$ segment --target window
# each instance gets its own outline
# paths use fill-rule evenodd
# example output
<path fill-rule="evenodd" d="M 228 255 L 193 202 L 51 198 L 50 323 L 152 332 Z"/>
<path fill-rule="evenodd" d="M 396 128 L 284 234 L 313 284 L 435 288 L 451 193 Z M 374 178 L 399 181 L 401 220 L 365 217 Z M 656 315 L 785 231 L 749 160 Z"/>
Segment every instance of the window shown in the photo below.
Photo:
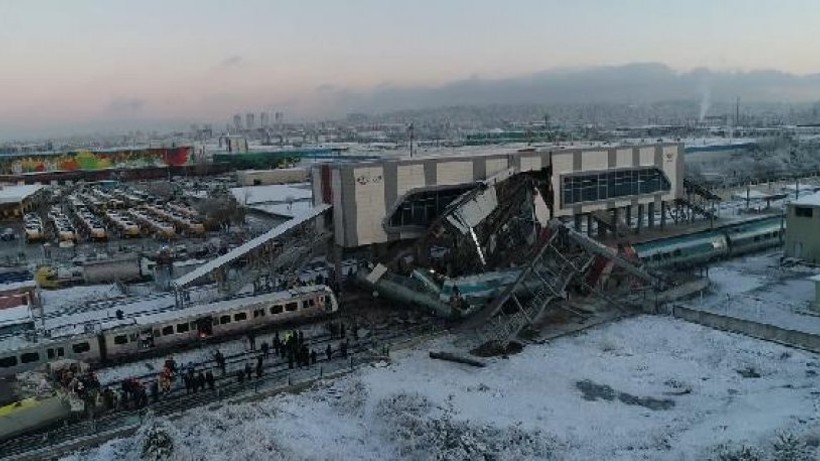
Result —
<path fill-rule="evenodd" d="M 49 348 L 48 350 L 47 348 L 47 358 L 49 359 L 53 359 L 55 355 L 55 351 L 53 348 Z"/>
<path fill-rule="evenodd" d="M 310 298 L 312 299 L 309 299 L 309 304 L 311 307 L 315 305 L 316 304 L 316 300 L 314 298 Z"/>
<path fill-rule="evenodd" d="M 442 190 L 425 190 L 413 193 L 405 197 L 401 205 L 394 210 L 389 220 L 389 225 L 393 227 L 410 226 L 417 226 L 428 227 L 452 201 L 464 193 L 468 188 L 459 187 L 455 188 Z"/>
<path fill-rule="evenodd" d="M 128 343 L 128 340 L 127 335 L 119 335 L 114 337 L 114 344 L 120 345 Z"/>
<path fill-rule="evenodd" d="M 17 365 L 17 358 L 14 356 L 9 356 L 11 357 L 6 357 L 0 358 L 0 368 L 7 368 L 12 367 Z"/>
<path fill-rule="evenodd" d="M 172 325 L 169 325 L 162 328 L 162 335 L 165 336 L 174 334 L 174 329 Z"/>
<path fill-rule="evenodd" d="M 671 188 L 671 183 L 660 169 L 653 167 L 644 167 L 625 170 L 617 170 L 600 173 L 562 175 L 561 194 L 563 206 L 571 205 L 575 203 L 600 201 L 628 196 L 648 194 L 659 192 L 668 192 Z"/>
<path fill-rule="evenodd" d="M 57 350 L 57 356 L 59 357 L 63 357 L 64 355 L 64 348 L 62 347 L 58 347 Z"/>
<path fill-rule="evenodd" d="M 22 354 L 20 359 L 21 363 L 29 363 L 36 362 L 40 360 L 39 353 L 35 352 L 28 352 L 30 353 L 26 353 Z"/>
<path fill-rule="evenodd" d="M 189 331 L 189 325 L 186 321 L 186 323 L 181 323 L 176 325 L 176 332 L 179 333 L 185 333 Z"/>
<path fill-rule="evenodd" d="M 266 315 L 265 314 L 265 310 L 263 309 L 257 309 L 253 311 L 253 317 L 255 318 Z"/>
<path fill-rule="evenodd" d="M 137 333 L 131 333 L 129 336 L 129 340 L 133 342 L 137 340 L 138 336 Z"/>
<path fill-rule="evenodd" d="M 281 314 L 283 311 L 283 306 L 281 305 L 275 305 L 270 308 L 271 315 Z"/>
<path fill-rule="evenodd" d="M 308 300 L 304 300 L 303 302 L 302 300 L 302 309 L 308 309 L 311 305 Z"/>
<path fill-rule="evenodd" d="M 234 321 L 238 322 L 239 321 L 243 321 L 247 319 L 247 314 L 243 312 L 242 313 L 238 313 L 234 314 Z"/>
<path fill-rule="evenodd" d="M 220 319 L 219 323 L 222 324 L 226 324 L 231 323 L 231 316 L 229 315 L 224 315 L 220 317 Z"/>
<path fill-rule="evenodd" d="M 72 345 L 72 349 L 74 353 L 79 354 L 90 351 L 90 346 L 88 342 L 81 342 L 83 343 L 79 343 Z"/>
<path fill-rule="evenodd" d="M 285 310 L 289 312 L 293 312 L 297 310 L 298 308 L 298 304 L 297 302 L 293 302 L 291 303 L 287 303 L 285 307 Z"/>
<path fill-rule="evenodd" d="M 812 218 L 813 216 L 813 208 L 809 207 L 802 207 L 799 206 L 795 207 L 795 216 L 797 217 L 801 217 Z"/>

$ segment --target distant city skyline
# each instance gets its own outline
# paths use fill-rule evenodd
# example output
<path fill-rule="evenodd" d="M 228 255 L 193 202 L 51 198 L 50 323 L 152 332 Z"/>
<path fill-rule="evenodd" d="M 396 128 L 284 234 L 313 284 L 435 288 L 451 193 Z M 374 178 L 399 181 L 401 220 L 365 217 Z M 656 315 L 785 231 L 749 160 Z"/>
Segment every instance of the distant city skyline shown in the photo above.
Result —
<path fill-rule="evenodd" d="M 368 94 L 394 88 L 432 88 L 463 80 L 502 80 L 552 69 L 615 66 L 638 62 L 662 63 L 681 73 L 702 67 L 724 72 L 770 69 L 801 76 L 820 72 L 820 62 L 816 57 L 816 18 L 820 17 L 820 2 L 804 0 L 764 1 L 742 0 L 670 2 L 643 0 L 570 2 L 543 0 L 490 1 L 486 0 L 421 0 L 410 2 L 378 0 L 335 1 L 247 0 L 231 3 L 212 0 L 143 1 L 59 0 L 22 1 L 0 0 L 0 58 L 4 64 L 0 85 L 0 137 L 69 131 L 75 129 L 160 126 L 164 123 L 228 122 L 234 113 L 282 110 L 291 115 L 316 117 L 367 106 Z M 820 99 L 812 85 L 791 98 L 803 100 Z"/>

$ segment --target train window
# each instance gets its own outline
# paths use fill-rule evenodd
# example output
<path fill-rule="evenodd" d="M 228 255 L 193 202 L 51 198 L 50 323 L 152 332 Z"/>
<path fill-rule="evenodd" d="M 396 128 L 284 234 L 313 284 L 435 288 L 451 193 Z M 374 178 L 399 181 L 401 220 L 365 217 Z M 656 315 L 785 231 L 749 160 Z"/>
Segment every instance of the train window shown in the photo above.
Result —
<path fill-rule="evenodd" d="M 289 312 L 292 312 L 297 310 L 298 308 L 298 304 L 297 302 L 293 302 L 291 303 L 287 303 L 285 306 L 285 310 Z"/>
<path fill-rule="evenodd" d="M 6 357 L 0 358 L 0 368 L 7 368 L 12 367 L 17 365 L 17 358 L 14 356 L 9 356 L 11 357 Z"/>
<path fill-rule="evenodd" d="M 184 333 L 189 331 L 189 324 L 187 323 L 176 324 L 176 332 L 179 333 Z"/>
<path fill-rule="evenodd" d="M 309 302 L 306 300 L 305 299 L 302 303 L 302 309 L 308 309 L 310 306 Z"/>
<path fill-rule="evenodd" d="M 795 216 L 798 217 L 805 217 L 809 218 L 813 217 L 813 208 L 809 207 L 801 207 L 797 206 L 799 207 L 795 207 Z"/>
<path fill-rule="evenodd" d="M 72 349 L 74 353 L 78 354 L 82 353 L 87 352 L 90 350 L 90 346 L 88 342 L 81 342 L 83 343 L 79 343 L 72 345 Z"/>
<path fill-rule="evenodd" d="M 30 353 L 25 353 L 21 355 L 20 359 L 21 363 L 27 363 L 36 362 L 40 360 L 40 358 L 39 353 L 35 352 L 28 352 Z"/>
<path fill-rule="evenodd" d="M 240 312 L 242 313 L 238 313 L 234 314 L 234 321 L 238 322 L 239 321 L 243 321 L 247 319 L 247 314 L 244 312 Z"/>
<path fill-rule="evenodd" d="M 118 335 L 114 337 L 114 344 L 120 345 L 128 343 L 128 339 L 127 335 Z"/>
<path fill-rule="evenodd" d="M 131 333 L 129 336 L 129 340 L 133 342 L 137 340 L 138 336 L 136 333 Z"/>
<path fill-rule="evenodd" d="M 49 348 L 48 350 L 47 348 L 47 358 L 49 359 L 53 359 L 55 355 L 55 352 L 53 348 Z"/>
<path fill-rule="evenodd" d="M 162 328 L 162 335 L 165 336 L 174 334 L 174 329 L 172 325 L 169 325 Z"/>
<path fill-rule="evenodd" d="M 57 350 L 57 356 L 59 357 L 63 357 L 64 355 L 64 348 L 62 347 L 58 347 Z"/>
<path fill-rule="evenodd" d="M 314 306 L 316 304 L 316 300 L 314 298 L 310 298 L 308 301 L 310 307 Z"/>
<path fill-rule="evenodd" d="M 197 321 L 193 321 L 189 322 L 189 328 L 192 330 L 194 330 L 198 328 L 198 325 Z"/>
<path fill-rule="evenodd" d="M 229 315 L 224 315 L 220 317 L 220 319 L 219 323 L 222 324 L 227 324 L 231 322 L 231 316 Z"/>
<path fill-rule="evenodd" d="M 281 314 L 283 311 L 283 306 L 281 305 L 275 305 L 270 308 L 270 311 L 272 315 Z"/>

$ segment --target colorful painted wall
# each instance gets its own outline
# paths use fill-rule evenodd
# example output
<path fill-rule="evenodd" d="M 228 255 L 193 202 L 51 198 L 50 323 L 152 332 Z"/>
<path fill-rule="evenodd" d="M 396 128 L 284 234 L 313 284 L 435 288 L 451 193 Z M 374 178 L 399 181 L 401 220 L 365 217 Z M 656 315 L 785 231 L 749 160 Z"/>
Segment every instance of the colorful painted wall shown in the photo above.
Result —
<path fill-rule="evenodd" d="M 193 163 L 191 146 L 171 148 L 157 148 L 111 151 L 97 151 L 83 150 L 58 154 L 37 154 L 18 156 L 0 157 L 0 174 L 11 175 L 66 171 L 93 171 L 111 169 L 133 169 L 149 167 L 184 166 Z"/>

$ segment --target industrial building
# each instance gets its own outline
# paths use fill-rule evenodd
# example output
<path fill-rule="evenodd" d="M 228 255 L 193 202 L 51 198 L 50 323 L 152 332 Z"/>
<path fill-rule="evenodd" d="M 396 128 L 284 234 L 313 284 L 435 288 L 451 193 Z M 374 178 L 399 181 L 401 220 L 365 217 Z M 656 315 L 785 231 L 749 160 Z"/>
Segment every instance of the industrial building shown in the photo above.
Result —
<path fill-rule="evenodd" d="M 572 220 L 577 230 L 581 229 L 585 218 L 587 231 L 592 231 L 595 220 L 610 226 L 620 224 L 654 227 L 658 214 L 663 225 L 667 206 L 684 195 L 683 176 L 683 145 L 678 143 L 658 143 L 643 145 L 527 148 L 517 150 L 501 147 L 468 150 L 454 153 L 448 150 L 439 155 L 391 158 L 368 161 L 329 163 L 315 166 L 311 171 L 314 203 L 333 205 L 332 216 L 336 245 L 349 248 L 420 237 L 455 198 L 498 175 L 529 175 L 537 178 L 543 186 L 540 192 L 549 210 L 549 217 Z"/>
<path fill-rule="evenodd" d="M 788 204 L 787 208 L 784 253 L 785 257 L 794 257 L 815 264 L 820 260 L 820 211 L 820 193 L 814 193 L 800 198 Z"/>

